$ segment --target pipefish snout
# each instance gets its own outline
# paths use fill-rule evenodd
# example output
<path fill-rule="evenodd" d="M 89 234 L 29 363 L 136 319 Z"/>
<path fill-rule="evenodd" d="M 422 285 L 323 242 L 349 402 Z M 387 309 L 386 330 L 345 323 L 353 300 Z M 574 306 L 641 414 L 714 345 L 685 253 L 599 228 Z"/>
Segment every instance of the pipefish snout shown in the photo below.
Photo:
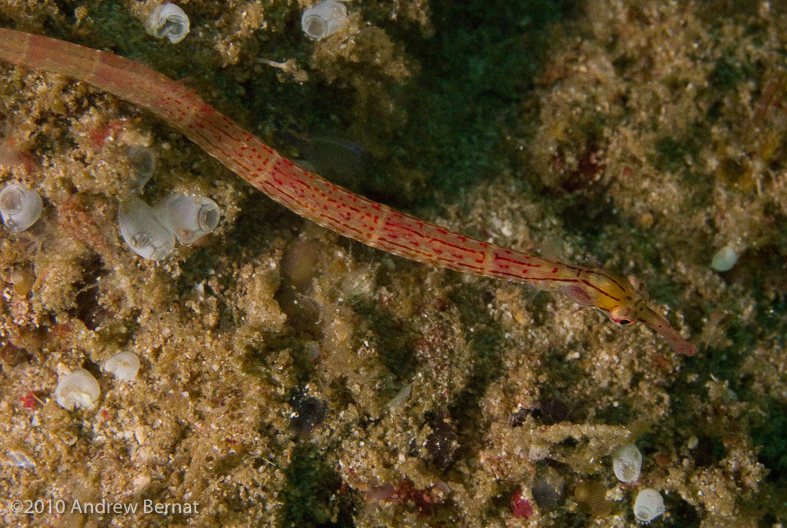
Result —
<path fill-rule="evenodd" d="M 300 215 L 342 235 L 405 258 L 458 271 L 533 285 L 540 289 L 562 293 L 584 305 L 598 308 L 619 325 L 643 323 L 665 338 L 678 353 L 692 355 L 698 350 L 669 325 L 665 318 L 647 306 L 642 298 L 623 280 L 603 270 L 584 268 L 506 248 L 468 237 L 400 212 L 351 192 L 297 166 L 212 107 L 188 88 L 145 66 L 119 56 L 42 36 L 0 28 L 0 59 L 15 64 L 65 75 L 90 84 L 146 109 L 178 130 L 231 170 L 276 201 Z"/>

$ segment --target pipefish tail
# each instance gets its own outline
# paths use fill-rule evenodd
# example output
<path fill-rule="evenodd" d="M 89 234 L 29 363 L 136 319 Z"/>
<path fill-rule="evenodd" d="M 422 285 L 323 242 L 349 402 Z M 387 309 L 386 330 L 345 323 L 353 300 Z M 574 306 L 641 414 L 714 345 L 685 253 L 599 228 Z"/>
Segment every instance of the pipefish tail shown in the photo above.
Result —
<path fill-rule="evenodd" d="M 252 185 L 292 211 L 342 235 L 387 252 L 423 263 L 468 273 L 531 285 L 543 290 L 561 292 L 579 303 L 604 311 L 615 324 L 624 325 L 643 323 L 665 338 L 679 354 L 694 355 L 697 347 L 680 336 L 659 313 L 650 308 L 626 281 L 604 270 L 580 267 L 506 248 L 471 238 L 400 212 L 351 192 L 297 166 L 212 107 L 190 89 L 143 65 L 113 54 L 42 36 L 0 28 L 0 60 L 27 67 L 61 74 L 87 83 L 146 109 L 181 132 L 209 154 Z"/>

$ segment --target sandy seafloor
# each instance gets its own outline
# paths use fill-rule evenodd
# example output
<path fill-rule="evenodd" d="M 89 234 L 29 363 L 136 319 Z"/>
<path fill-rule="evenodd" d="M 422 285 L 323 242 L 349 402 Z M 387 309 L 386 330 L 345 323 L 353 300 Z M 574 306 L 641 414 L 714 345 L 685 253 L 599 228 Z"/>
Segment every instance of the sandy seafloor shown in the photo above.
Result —
<path fill-rule="evenodd" d="M 785 53 L 787 7 L 783 2 L 713 1 L 351 1 L 347 25 L 333 37 L 314 43 L 300 31 L 300 14 L 312 1 L 183 1 L 192 32 L 176 46 L 145 35 L 143 21 L 159 2 L 1 1 L 0 26 L 42 34 L 130 57 L 183 82 L 276 149 L 353 190 L 471 236 L 574 263 L 592 262 L 646 284 L 652 304 L 701 349 L 695 357 L 677 356 L 663 339 L 642 327 L 621 328 L 563 296 L 532 292 L 518 285 L 432 268 L 367 248 L 305 221 L 251 188 L 160 120 L 120 99 L 60 76 L 0 64 L 0 182 L 21 181 L 40 192 L 45 206 L 41 219 L 25 233 L 0 237 L 0 524 L 7 526 L 456 526 L 635 527 L 632 508 L 639 489 L 654 488 L 664 496 L 666 513 L 650 523 L 656 527 L 778 527 L 787 522 L 787 268 L 787 125 Z M 158 161 L 141 198 L 152 205 L 170 192 L 202 193 L 219 203 L 224 216 L 217 232 L 155 264 L 135 256 L 118 235 L 117 206 L 131 195 L 136 170 L 129 151 L 149 147 Z M 94 411 L 66 411 L 55 402 L 57 379 L 80 367 L 96 375 L 102 391 Z M 621 485 L 612 471 L 611 452 L 634 442 L 645 457 L 638 482 Z M 143 367 L 132 382 L 118 382 L 100 366 L 120 350 L 138 353 Z M 727 273 L 711 270 L 712 256 L 726 246 L 741 258 Z M 138 506 L 137 513 L 89 513 L 107 503 Z M 167 505 L 168 513 L 144 512 L 145 504 Z M 35 512 L 16 514 L 13 500 Z"/>

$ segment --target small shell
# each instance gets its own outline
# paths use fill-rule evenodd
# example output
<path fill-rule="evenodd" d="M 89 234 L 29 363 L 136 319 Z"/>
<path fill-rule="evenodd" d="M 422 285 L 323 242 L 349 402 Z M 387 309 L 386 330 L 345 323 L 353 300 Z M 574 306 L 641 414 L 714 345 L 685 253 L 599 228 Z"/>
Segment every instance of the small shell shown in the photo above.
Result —
<path fill-rule="evenodd" d="M 56 402 L 65 409 L 70 410 L 79 409 L 90 410 L 94 409 L 100 396 L 100 388 L 98 383 L 94 377 L 87 371 L 83 369 L 77 369 L 70 374 L 61 378 L 55 390 Z"/>
<path fill-rule="evenodd" d="M 118 381 L 130 381 L 136 377 L 140 367 L 140 362 L 138 356 L 132 352 L 120 352 L 105 362 L 102 368 L 106 372 L 112 373 Z"/>
<path fill-rule="evenodd" d="M 613 454 L 613 470 L 618 479 L 622 482 L 632 482 L 638 479 L 641 471 L 642 461 L 642 456 L 635 444 L 626 444 L 618 448 Z"/>
<path fill-rule="evenodd" d="M 346 23 L 347 13 L 346 7 L 343 3 L 333 0 L 326 0 L 303 12 L 302 18 L 302 29 L 307 36 L 317 40 L 325 38 L 337 32 Z"/>
<path fill-rule="evenodd" d="M 720 249 L 712 258 L 711 268 L 717 271 L 722 272 L 730 271 L 734 267 L 740 257 L 733 247 L 728 245 Z"/>
<path fill-rule="evenodd" d="M 10 183 L 0 191 L 0 211 L 4 224 L 8 227 L 11 232 L 17 233 L 25 230 L 34 224 L 40 216 L 43 206 L 41 198 L 37 192 L 31 190 L 19 183 Z"/>
<path fill-rule="evenodd" d="M 189 33 L 190 23 L 187 15 L 181 8 L 170 3 L 158 6 L 147 19 L 145 23 L 145 30 L 150 35 L 160 39 L 165 37 L 169 39 L 171 43 L 176 44 L 182 40 Z"/>
<path fill-rule="evenodd" d="M 134 252 L 145 259 L 156 260 L 161 260 L 174 250 L 175 238 L 172 232 L 157 219 L 151 207 L 138 198 L 133 197 L 118 207 L 118 222 L 121 234 L 124 240 Z"/>
<path fill-rule="evenodd" d="M 666 511 L 662 497 L 656 490 L 649 488 L 641 490 L 637 496 L 634 507 L 634 516 L 641 522 L 648 523 L 662 514 Z"/>
<path fill-rule="evenodd" d="M 153 208 L 160 222 L 174 233 L 180 243 L 190 245 L 217 228 L 221 215 L 221 210 L 214 201 L 206 197 L 175 193 L 168 196 Z"/>

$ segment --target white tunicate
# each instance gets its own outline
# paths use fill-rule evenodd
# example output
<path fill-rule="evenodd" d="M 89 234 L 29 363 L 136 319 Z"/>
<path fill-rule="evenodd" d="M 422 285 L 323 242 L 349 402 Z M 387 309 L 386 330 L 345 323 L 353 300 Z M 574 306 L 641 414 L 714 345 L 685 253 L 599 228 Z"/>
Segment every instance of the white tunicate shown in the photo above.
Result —
<path fill-rule="evenodd" d="M 721 272 L 725 272 L 730 270 L 734 267 L 738 260 L 739 256 L 732 246 L 729 245 L 722 248 L 713 256 L 711 265 L 712 269 Z"/>
<path fill-rule="evenodd" d="M 133 197 L 126 202 L 119 205 L 118 212 L 118 223 L 122 237 L 135 253 L 144 258 L 152 260 L 160 260 L 170 254 L 174 248 L 175 240 L 173 233 L 158 220 L 152 208 L 139 198 Z"/>
<path fill-rule="evenodd" d="M 643 459 L 641 454 L 635 444 L 627 444 L 619 447 L 612 455 L 613 465 L 613 469 L 616 476 L 621 482 L 632 482 L 637 480 L 640 474 Z"/>
<path fill-rule="evenodd" d="M 663 499 L 659 492 L 651 488 L 647 488 L 641 490 L 638 494 L 634 506 L 634 514 L 637 519 L 644 523 L 648 523 L 659 516 L 663 514 L 666 510 Z"/>
<path fill-rule="evenodd" d="M 202 196 L 197 196 L 178 193 L 169 195 L 154 207 L 155 214 L 160 222 L 174 233 L 180 243 L 187 245 L 192 244 L 200 238 L 215 230 L 218 225 L 221 215 L 221 211 L 217 204 L 209 198 Z"/>
<path fill-rule="evenodd" d="M 30 190 L 22 184 L 16 183 L 10 183 L 3 188 L 0 192 L 0 212 L 4 223 L 12 232 L 17 233 L 25 230 L 31 226 L 37 221 L 41 214 L 43 206 L 41 198 L 37 192 Z"/>
<path fill-rule="evenodd" d="M 61 378 L 55 390 L 56 402 L 62 407 L 68 410 L 80 409 L 91 410 L 95 407 L 100 395 L 100 388 L 96 379 L 87 371 L 83 369 L 77 369 L 70 374 Z"/>
<path fill-rule="evenodd" d="M 105 362 L 102 368 L 106 372 L 112 373 L 119 381 L 129 381 L 135 378 L 140 368 L 140 363 L 139 358 L 134 352 L 120 352 Z"/>
<path fill-rule="evenodd" d="M 158 6 L 147 19 L 145 23 L 145 30 L 150 35 L 160 39 L 165 37 L 169 39 L 171 43 L 176 44 L 182 40 L 189 33 L 190 23 L 187 15 L 181 8 L 170 3 Z"/>
<path fill-rule="evenodd" d="M 156 167 L 156 157 L 154 152 L 151 148 L 145 147 L 129 147 L 128 156 L 135 174 L 133 185 L 135 193 L 141 193 L 145 185 L 151 179 Z"/>
<path fill-rule="evenodd" d="M 346 7 L 343 3 L 333 0 L 326 0 L 303 12 L 302 18 L 302 30 L 310 37 L 317 40 L 325 38 L 337 32 L 345 23 L 347 16 L 347 11 Z"/>

